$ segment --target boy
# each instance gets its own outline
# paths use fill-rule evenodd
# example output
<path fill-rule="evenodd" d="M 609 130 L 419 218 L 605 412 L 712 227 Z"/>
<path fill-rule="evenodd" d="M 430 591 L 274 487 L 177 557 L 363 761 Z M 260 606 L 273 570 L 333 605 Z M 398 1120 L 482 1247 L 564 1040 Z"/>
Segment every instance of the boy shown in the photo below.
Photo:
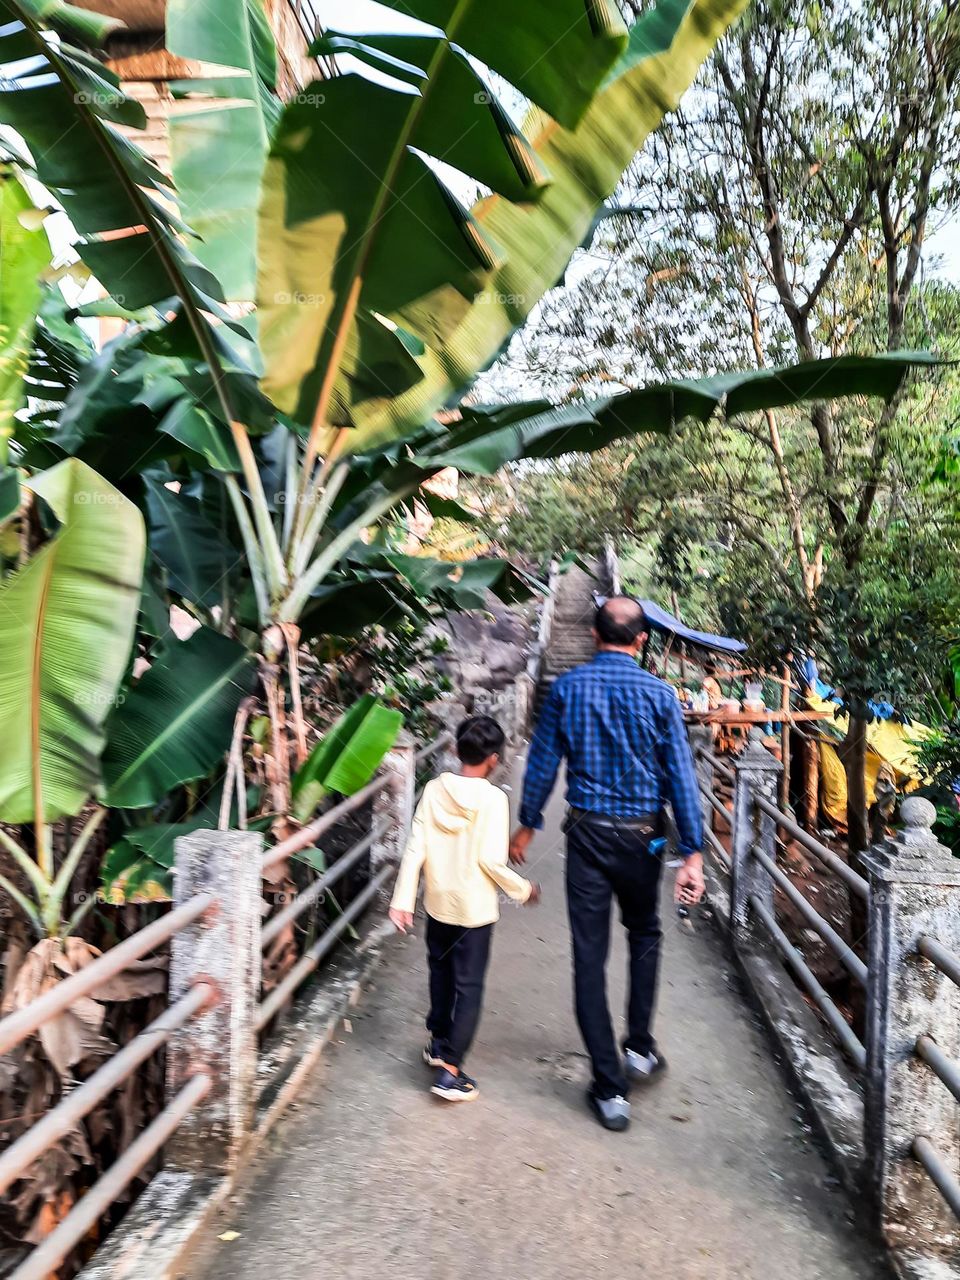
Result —
<path fill-rule="evenodd" d="M 539 899 L 539 887 L 508 868 L 509 810 L 507 795 L 488 781 L 499 760 L 506 736 L 495 720 L 483 715 L 463 720 L 455 734 L 461 773 L 444 773 L 427 783 L 414 817 L 410 840 L 400 865 L 389 916 L 400 933 L 412 927 L 420 872 L 424 871 L 424 904 L 427 915 L 426 939 L 430 980 L 430 1010 L 426 1023 L 430 1038 L 423 1054 L 424 1062 L 438 1070 L 430 1092 L 448 1102 L 470 1101 L 478 1097 L 478 1084 L 461 1070 L 478 1024 L 493 927 L 499 916 L 498 888 L 518 902 L 534 905 Z"/>

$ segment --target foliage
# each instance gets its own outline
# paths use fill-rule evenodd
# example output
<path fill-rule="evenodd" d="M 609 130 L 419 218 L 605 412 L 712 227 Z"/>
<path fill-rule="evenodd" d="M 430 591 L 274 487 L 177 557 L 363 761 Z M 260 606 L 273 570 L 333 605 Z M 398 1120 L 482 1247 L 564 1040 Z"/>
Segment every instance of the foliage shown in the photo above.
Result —
<path fill-rule="evenodd" d="M 50 514 L 45 539 L 24 564 L 0 583 L 0 729 L 4 745 L 3 768 L 0 772 L 0 822 L 45 824 L 78 813 L 91 795 L 102 792 L 100 758 L 104 743 L 106 720 L 117 699 L 132 643 L 139 603 L 144 550 L 143 522 L 136 507 L 79 460 L 70 459 L 25 483 L 37 506 Z"/>
<path fill-rule="evenodd" d="M 292 796 L 295 816 L 305 822 L 329 793 L 352 795 L 369 782 L 392 746 L 403 723 L 403 714 L 387 707 L 375 695 L 366 694 L 353 704 L 326 733 L 297 771 L 293 779 Z"/>

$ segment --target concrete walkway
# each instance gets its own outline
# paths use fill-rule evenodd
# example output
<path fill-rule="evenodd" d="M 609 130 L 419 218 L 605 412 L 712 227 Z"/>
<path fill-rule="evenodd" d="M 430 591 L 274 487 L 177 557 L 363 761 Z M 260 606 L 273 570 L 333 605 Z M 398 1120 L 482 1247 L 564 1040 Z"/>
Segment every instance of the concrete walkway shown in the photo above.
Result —
<path fill-rule="evenodd" d="M 813 1147 L 764 1039 L 744 1005 L 709 925 L 694 934 L 679 928 L 666 901 L 666 957 L 658 1031 L 672 1071 L 634 1103 L 632 1128 L 625 1134 L 604 1133 L 584 1108 L 586 1066 L 572 1013 L 559 825 L 563 804 L 555 797 L 547 831 L 533 850 L 534 875 L 543 882 L 544 902 L 538 910 L 506 909 L 495 939 L 485 1015 L 469 1065 L 483 1095 L 473 1104 L 449 1108 L 429 1097 L 427 1069 L 419 1062 L 426 981 L 422 933 L 398 945 L 296 1108 L 272 1136 L 243 1201 L 227 1207 L 188 1276 L 216 1280 L 410 1280 L 479 1280 L 497 1276 L 544 1280 L 638 1277 L 720 1280 L 874 1280 L 888 1273 L 852 1227 L 850 1207 Z M 613 1008 L 623 1008 L 624 949 L 618 928 L 610 967 Z"/>

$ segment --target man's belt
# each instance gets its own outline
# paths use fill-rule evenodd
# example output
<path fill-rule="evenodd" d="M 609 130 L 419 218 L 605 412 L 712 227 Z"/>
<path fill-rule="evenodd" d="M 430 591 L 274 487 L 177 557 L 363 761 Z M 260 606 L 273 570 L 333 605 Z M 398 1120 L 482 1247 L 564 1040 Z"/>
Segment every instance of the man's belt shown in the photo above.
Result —
<path fill-rule="evenodd" d="M 653 811 L 627 817 L 618 816 L 583 809 L 570 805 L 568 813 L 571 822 L 587 821 L 594 827 L 622 831 L 635 831 L 650 834 L 659 834 L 662 827 L 662 811 Z"/>

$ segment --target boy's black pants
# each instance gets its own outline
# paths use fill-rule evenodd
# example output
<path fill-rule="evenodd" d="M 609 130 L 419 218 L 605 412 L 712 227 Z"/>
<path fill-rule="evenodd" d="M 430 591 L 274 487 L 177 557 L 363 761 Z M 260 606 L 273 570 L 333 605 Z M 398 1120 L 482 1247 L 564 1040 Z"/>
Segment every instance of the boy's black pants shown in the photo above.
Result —
<path fill-rule="evenodd" d="M 626 1095 L 627 1081 L 613 1031 L 607 999 L 606 978 L 612 899 L 616 896 L 629 944 L 628 1034 L 623 1046 L 645 1056 L 655 1047 L 650 1028 L 655 1004 L 660 949 L 659 888 L 663 860 L 659 853 L 649 853 L 648 844 L 661 831 L 660 815 L 650 815 L 649 823 L 631 820 L 631 825 L 616 825 L 616 820 L 572 811 L 565 825 L 567 834 L 566 881 L 569 919 L 572 933 L 576 1017 L 593 1065 L 593 1091 L 600 1099 Z"/>
<path fill-rule="evenodd" d="M 460 1067 L 472 1043 L 480 1019 L 485 975 L 490 953 L 493 924 L 470 928 L 440 922 L 427 915 L 426 941 L 429 967 L 431 1008 L 425 1025 L 437 1044 L 438 1055 L 451 1065 Z"/>

